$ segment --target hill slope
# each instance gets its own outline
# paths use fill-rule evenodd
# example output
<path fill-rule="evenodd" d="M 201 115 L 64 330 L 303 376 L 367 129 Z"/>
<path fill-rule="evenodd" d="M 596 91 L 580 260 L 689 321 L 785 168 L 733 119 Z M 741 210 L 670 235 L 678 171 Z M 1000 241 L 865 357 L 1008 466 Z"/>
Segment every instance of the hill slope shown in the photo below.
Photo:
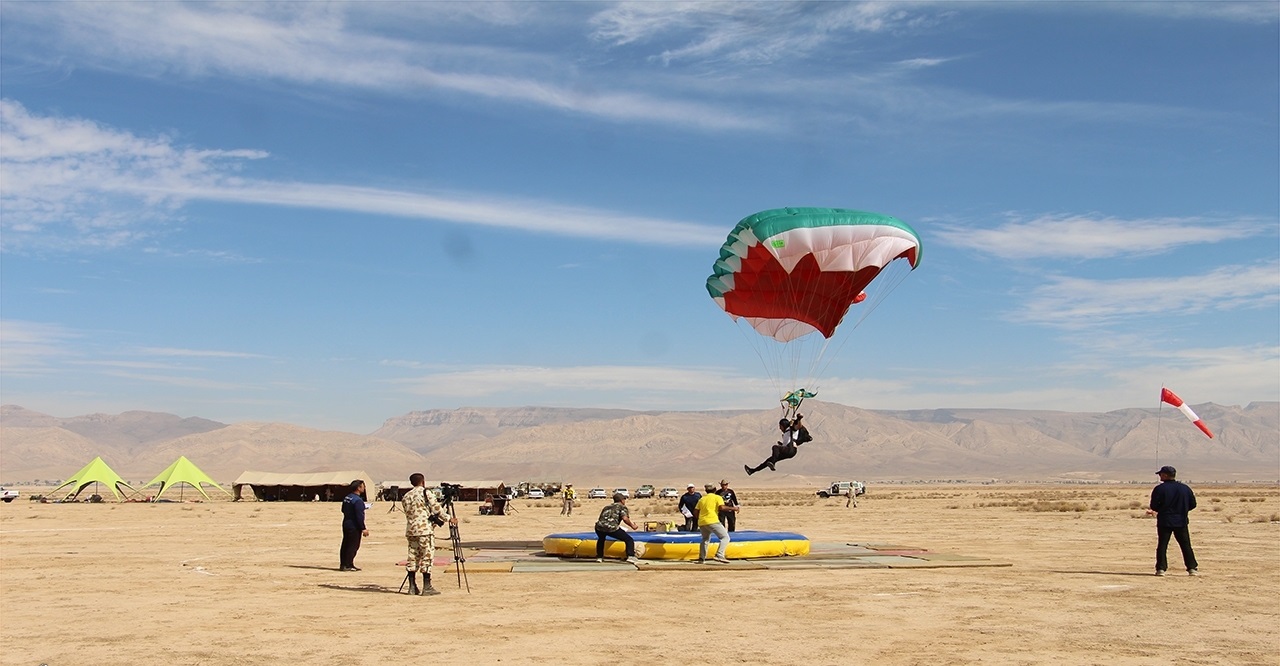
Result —
<path fill-rule="evenodd" d="M 749 485 L 812 483 L 839 477 L 871 479 L 1048 479 L 1149 480 L 1158 464 L 1172 463 L 1186 470 L 1187 478 L 1273 481 L 1280 477 L 1280 402 L 1255 403 L 1242 407 L 1207 404 L 1194 406 L 1218 436 L 1210 441 L 1172 409 L 1127 409 L 1104 413 L 966 409 L 875 411 L 816 401 L 806 404 L 809 425 L 816 439 L 775 472 L 746 477 L 741 468 L 764 459 L 777 436 L 775 411 L 641 412 L 621 410 L 544 408 L 427 410 L 392 418 L 371 435 L 321 431 L 285 424 L 243 423 L 230 425 L 148 412 L 56 418 L 14 406 L 0 407 L 0 480 L 62 479 L 99 454 L 126 479 L 146 481 L 179 455 L 185 455 L 215 478 L 228 483 L 246 469 L 295 472 L 360 469 L 380 480 L 397 480 L 416 470 L 435 480 L 491 479 L 564 479 L 583 485 L 699 482 L 724 477 Z"/>

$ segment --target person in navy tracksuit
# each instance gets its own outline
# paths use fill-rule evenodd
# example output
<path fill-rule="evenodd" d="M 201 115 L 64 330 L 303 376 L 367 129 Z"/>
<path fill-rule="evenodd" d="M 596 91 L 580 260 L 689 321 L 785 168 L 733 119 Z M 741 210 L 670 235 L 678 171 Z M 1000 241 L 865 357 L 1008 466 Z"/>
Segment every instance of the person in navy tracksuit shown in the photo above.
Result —
<path fill-rule="evenodd" d="M 1188 575 L 1198 576 L 1198 565 L 1191 545 L 1188 512 L 1196 508 L 1196 500 L 1193 492 L 1188 486 L 1176 480 L 1176 469 L 1171 466 L 1164 466 L 1157 472 L 1162 482 L 1153 489 L 1147 514 L 1157 516 L 1158 543 L 1156 553 L 1156 575 L 1161 576 L 1165 575 L 1168 568 L 1167 555 L 1167 548 L 1171 536 L 1177 540 Z"/>
<path fill-rule="evenodd" d="M 365 520 L 365 500 L 362 494 L 366 491 L 365 483 L 358 479 L 351 482 L 348 495 L 343 499 L 342 506 L 343 520 L 342 524 L 343 536 L 340 549 L 340 571 L 361 571 L 355 566 L 354 559 L 360 547 L 362 537 L 368 536 Z"/>

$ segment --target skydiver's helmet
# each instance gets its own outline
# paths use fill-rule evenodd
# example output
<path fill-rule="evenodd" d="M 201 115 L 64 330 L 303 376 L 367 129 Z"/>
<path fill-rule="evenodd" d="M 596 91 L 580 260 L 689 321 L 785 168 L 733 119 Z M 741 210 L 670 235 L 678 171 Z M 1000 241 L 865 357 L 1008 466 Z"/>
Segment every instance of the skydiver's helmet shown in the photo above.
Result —
<path fill-rule="evenodd" d="M 789 428 L 791 424 L 789 420 L 785 418 L 781 418 L 779 422 L 779 427 L 781 430 L 785 430 Z"/>

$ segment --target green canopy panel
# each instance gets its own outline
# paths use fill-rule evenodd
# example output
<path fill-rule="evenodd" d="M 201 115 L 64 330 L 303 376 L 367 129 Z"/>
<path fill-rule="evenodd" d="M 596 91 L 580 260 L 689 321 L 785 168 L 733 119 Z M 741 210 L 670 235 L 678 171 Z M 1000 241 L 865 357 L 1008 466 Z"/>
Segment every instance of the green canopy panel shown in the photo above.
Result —
<path fill-rule="evenodd" d="M 151 501 L 158 501 L 162 495 L 176 484 L 185 483 L 193 487 L 206 499 L 210 499 L 201 484 L 211 485 L 231 497 L 230 492 L 213 480 L 193 463 L 184 456 L 180 456 L 178 459 L 151 481 L 141 488 L 145 488 L 159 484 L 160 488 Z"/>
<path fill-rule="evenodd" d="M 124 495 L 122 488 L 134 493 L 135 489 L 121 479 L 99 456 L 94 458 L 91 462 L 62 484 L 49 493 L 53 495 L 63 488 L 70 486 L 75 486 L 74 490 L 68 493 L 63 499 L 67 500 L 76 498 L 84 488 L 93 483 L 102 483 L 111 489 L 114 497 L 118 500 L 123 499 Z"/>

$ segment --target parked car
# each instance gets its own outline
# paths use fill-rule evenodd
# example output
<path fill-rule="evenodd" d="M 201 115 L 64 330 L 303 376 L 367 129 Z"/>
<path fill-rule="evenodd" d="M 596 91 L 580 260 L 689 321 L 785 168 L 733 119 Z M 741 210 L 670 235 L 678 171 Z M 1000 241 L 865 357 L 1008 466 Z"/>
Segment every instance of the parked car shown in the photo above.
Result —
<path fill-rule="evenodd" d="M 646 484 L 639 487 L 635 492 L 634 497 L 638 499 L 641 498 L 652 498 L 655 493 L 655 488 L 651 485 Z"/>
<path fill-rule="evenodd" d="M 851 487 L 853 488 L 857 496 L 864 495 L 866 491 L 865 486 L 862 482 L 856 481 L 843 481 L 832 483 L 830 487 L 819 490 L 816 494 L 822 498 L 826 498 L 836 496 L 847 496 Z"/>
<path fill-rule="evenodd" d="M 613 494 L 621 494 L 625 497 L 630 498 L 630 491 L 626 488 L 617 488 L 613 490 Z"/>
<path fill-rule="evenodd" d="M 0 488 L 0 500 L 8 503 L 13 501 L 19 497 L 19 491 Z"/>
<path fill-rule="evenodd" d="M 680 493 L 676 488 L 672 487 L 665 487 L 658 493 L 659 498 L 678 498 Z"/>
<path fill-rule="evenodd" d="M 544 499 L 545 495 L 542 489 L 538 488 L 532 488 L 528 490 L 527 495 L 528 499 Z"/>
<path fill-rule="evenodd" d="M 587 496 L 588 499 L 608 499 L 608 494 L 604 488 L 596 487 L 598 488 L 593 488 L 588 491 Z"/>

